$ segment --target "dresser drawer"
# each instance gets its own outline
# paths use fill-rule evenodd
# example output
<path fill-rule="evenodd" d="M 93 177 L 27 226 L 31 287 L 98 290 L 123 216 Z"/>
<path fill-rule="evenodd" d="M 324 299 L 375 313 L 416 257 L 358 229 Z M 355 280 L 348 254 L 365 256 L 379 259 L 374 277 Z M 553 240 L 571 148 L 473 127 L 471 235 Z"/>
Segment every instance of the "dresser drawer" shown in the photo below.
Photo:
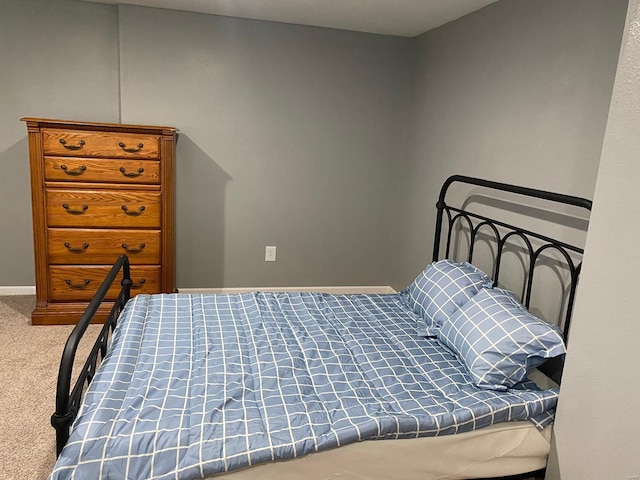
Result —
<path fill-rule="evenodd" d="M 129 258 L 131 264 L 141 264 L 152 265 L 161 263 L 161 230 L 109 230 L 91 229 L 49 228 L 47 233 L 49 264 L 80 264 L 84 265 L 93 264 L 111 265 L 119 255 L 126 254 Z"/>
<path fill-rule="evenodd" d="M 48 189 L 46 193 L 46 214 L 49 227 L 119 227 L 160 228 L 160 192 L 123 191 L 105 190 L 82 190 Z"/>
<path fill-rule="evenodd" d="M 47 129 L 42 129 L 42 137 L 43 151 L 45 155 L 68 156 L 107 157 L 158 159 L 160 155 L 160 137 L 155 135 L 128 133 L 115 133 L 92 131 Z"/>
<path fill-rule="evenodd" d="M 93 296 L 110 270 L 112 266 L 49 266 L 49 298 L 53 301 L 89 301 Z M 160 266 L 131 266 L 131 276 L 133 283 L 131 290 L 132 296 L 142 293 L 160 293 Z M 115 299 L 120 289 L 120 282 L 116 281 L 105 297 L 109 300 Z"/>
<path fill-rule="evenodd" d="M 44 173 L 46 181 L 100 182 L 107 183 L 154 184 L 160 184 L 160 162 L 152 160 L 104 159 L 95 159 L 75 157 L 44 157 Z"/>

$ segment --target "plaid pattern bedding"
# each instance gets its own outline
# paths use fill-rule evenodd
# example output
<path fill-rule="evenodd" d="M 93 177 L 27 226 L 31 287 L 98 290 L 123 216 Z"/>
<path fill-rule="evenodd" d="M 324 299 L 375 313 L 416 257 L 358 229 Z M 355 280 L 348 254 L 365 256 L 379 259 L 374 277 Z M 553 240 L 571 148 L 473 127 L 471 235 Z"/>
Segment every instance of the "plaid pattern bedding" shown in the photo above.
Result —
<path fill-rule="evenodd" d="M 136 478 L 198 478 L 267 461 L 291 458 L 361 440 L 443 435 L 468 431 L 499 422 L 530 419 L 541 428 L 553 419 L 558 390 L 536 390 L 532 384 L 521 384 L 505 393 L 478 389 L 458 359 L 436 340 L 416 336 L 417 317 L 405 304 L 401 295 L 336 295 L 312 293 L 251 293 L 229 295 L 137 295 L 125 308 L 113 338 L 111 349 L 89 388 L 69 440 L 55 466 L 51 479 Z"/>

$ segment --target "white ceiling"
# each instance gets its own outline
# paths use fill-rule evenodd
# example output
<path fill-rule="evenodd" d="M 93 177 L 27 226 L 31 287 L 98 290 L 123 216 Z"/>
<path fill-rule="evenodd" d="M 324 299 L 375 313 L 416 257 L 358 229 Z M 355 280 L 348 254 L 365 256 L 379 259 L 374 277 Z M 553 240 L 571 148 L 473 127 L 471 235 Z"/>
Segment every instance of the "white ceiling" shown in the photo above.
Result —
<path fill-rule="evenodd" d="M 498 0 L 86 0 L 99 3 L 128 4 L 197 12 L 237 17 L 357 31 L 400 36 L 413 37 L 433 28 L 454 20 L 493 3 Z"/>

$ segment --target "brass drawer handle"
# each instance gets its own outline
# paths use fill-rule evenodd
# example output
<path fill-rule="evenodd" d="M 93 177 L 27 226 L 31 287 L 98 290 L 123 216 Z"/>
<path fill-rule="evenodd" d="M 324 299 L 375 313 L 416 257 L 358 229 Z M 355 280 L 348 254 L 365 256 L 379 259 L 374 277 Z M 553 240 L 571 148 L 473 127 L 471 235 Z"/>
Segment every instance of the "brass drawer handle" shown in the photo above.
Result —
<path fill-rule="evenodd" d="M 65 282 L 70 288 L 75 289 L 84 289 L 88 286 L 91 281 L 90 279 L 85 279 L 83 283 L 79 284 L 73 284 L 71 279 L 66 279 Z"/>
<path fill-rule="evenodd" d="M 132 283 L 130 288 L 134 289 L 138 289 L 142 287 L 145 283 L 146 282 L 145 278 L 143 278 L 137 283 Z"/>
<path fill-rule="evenodd" d="M 65 210 L 70 214 L 75 215 L 79 215 L 84 214 L 88 207 L 87 205 L 83 205 L 81 210 L 77 210 L 70 208 L 70 206 L 66 203 L 62 205 Z"/>
<path fill-rule="evenodd" d="M 126 243 L 122 243 L 121 245 L 124 250 L 128 253 L 130 253 L 134 254 L 142 252 L 142 250 L 146 247 L 145 243 L 141 243 L 137 249 L 135 248 L 129 248 Z"/>
<path fill-rule="evenodd" d="M 129 153 L 136 153 L 140 151 L 144 146 L 142 142 L 137 144 L 137 148 L 127 148 L 125 144 L 126 143 L 121 142 L 120 141 L 118 145 L 126 152 Z"/>
<path fill-rule="evenodd" d="M 82 175 L 85 171 L 87 166 L 81 165 L 79 168 L 70 170 L 68 168 L 65 164 L 61 164 L 60 167 L 67 175 L 76 176 Z"/>
<path fill-rule="evenodd" d="M 144 168 L 140 167 L 141 168 L 138 168 L 137 172 L 132 172 L 126 173 L 126 169 L 124 167 L 120 167 L 119 170 L 123 175 L 130 178 L 134 178 L 139 176 L 144 172 Z"/>
<path fill-rule="evenodd" d="M 59 141 L 62 146 L 67 149 L 70 150 L 77 150 L 81 149 L 85 145 L 85 141 L 84 140 L 80 140 L 78 145 L 67 145 L 65 139 L 60 139 Z"/>
<path fill-rule="evenodd" d="M 121 207 L 125 214 L 129 215 L 130 216 L 137 216 L 141 215 L 144 210 L 145 210 L 145 206 L 143 206 L 139 207 L 139 211 L 132 211 L 128 210 L 126 205 L 122 205 Z"/>
<path fill-rule="evenodd" d="M 82 246 L 83 247 L 71 247 L 71 245 L 67 242 L 65 242 L 64 245 L 68 250 L 69 252 L 76 253 L 81 253 L 85 252 L 88 248 L 90 244 L 85 242 Z"/>

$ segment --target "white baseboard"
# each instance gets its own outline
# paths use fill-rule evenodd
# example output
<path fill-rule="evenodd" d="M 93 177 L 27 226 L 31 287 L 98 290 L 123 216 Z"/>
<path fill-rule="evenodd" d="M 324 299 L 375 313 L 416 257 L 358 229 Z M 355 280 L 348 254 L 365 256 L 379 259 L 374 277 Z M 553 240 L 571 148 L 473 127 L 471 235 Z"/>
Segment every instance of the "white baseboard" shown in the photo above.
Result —
<path fill-rule="evenodd" d="M 397 293 L 392 287 L 388 286 L 317 286 L 315 287 L 246 287 L 224 288 L 180 288 L 177 290 L 181 293 L 201 294 L 210 293 L 216 294 L 221 293 L 242 293 L 259 291 L 264 292 L 313 292 L 339 294 L 382 294 Z"/>
<path fill-rule="evenodd" d="M 36 295 L 36 286 L 0 286 L 0 295 L 5 296 L 32 295 Z"/>

